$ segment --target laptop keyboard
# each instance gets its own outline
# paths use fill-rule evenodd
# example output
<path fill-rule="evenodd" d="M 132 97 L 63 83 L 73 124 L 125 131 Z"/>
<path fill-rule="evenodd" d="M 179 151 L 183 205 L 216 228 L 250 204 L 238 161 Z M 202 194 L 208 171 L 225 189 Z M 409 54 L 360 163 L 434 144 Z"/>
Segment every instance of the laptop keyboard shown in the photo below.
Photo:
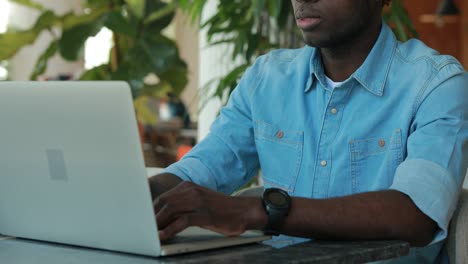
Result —
<path fill-rule="evenodd" d="M 160 242 L 163 245 L 167 245 L 185 243 L 201 242 L 206 241 L 212 241 L 216 239 L 221 239 L 226 238 L 222 236 L 210 235 L 198 235 L 196 236 L 177 236 L 169 240 Z"/>

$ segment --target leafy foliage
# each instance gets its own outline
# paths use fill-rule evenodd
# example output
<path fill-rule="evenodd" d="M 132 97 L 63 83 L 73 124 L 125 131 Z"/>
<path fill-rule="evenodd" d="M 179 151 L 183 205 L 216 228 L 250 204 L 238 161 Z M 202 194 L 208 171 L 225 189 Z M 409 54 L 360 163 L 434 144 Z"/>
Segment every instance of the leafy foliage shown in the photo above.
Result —
<path fill-rule="evenodd" d="M 403 4 L 403 0 L 393 0 L 390 6 L 384 10 L 383 18 L 392 28 L 395 34 L 400 41 L 405 41 L 409 39 L 409 38 L 418 37 L 418 34 L 411 21 L 407 13 Z"/>
<path fill-rule="evenodd" d="M 13 56 L 22 48 L 33 43 L 44 30 L 50 32 L 53 38 L 50 44 L 39 57 L 31 74 L 30 78 L 34 80 L 46 71 L 48 60 L 57 54 L 69 61 L 74 61 L 81 58 L 85 42 L 89 38 L 96 35 L 102 28 L 106 27 L 113 31 L 113 47 L 109 55 L 110 57 L 109 64 L 98 66 L 84 73 L 80 79 L 85 80 L 125 80 L 131 85 L 135 95 L 146 93 L 155 94 L 163 87 L 177 95 L 181 93 L 187 82 L 187 67 L 184 61 L 180 58 L 176 43 L 164 36 L 162 32 L 170 23 L 174 17 L 176 8 L 174 4 L 161 0 L 85 0 L 82 11 L 79 15 L 72 12 L 60 16 L 31 0 L 10 0 L 10 1 L 39 11 L 40 15 L 35 24 L 31 28 L 21 31 L 10 30 L 0 36 L 0 61 L 9 59 Z M 144 78 L 150 74 L 157 75 L 160 84 L 154 85 L 145 84 Z M 60 35 L 55 34 L 56 29 L 60 29 Z"/>

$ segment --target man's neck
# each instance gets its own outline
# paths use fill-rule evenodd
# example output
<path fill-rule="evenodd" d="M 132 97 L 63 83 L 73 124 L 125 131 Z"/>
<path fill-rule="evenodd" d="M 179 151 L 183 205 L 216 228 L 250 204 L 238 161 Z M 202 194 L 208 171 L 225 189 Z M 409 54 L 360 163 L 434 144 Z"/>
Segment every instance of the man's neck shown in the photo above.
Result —
<path fill-rule="evenodd" d="M 370 32 L 367 32 L 349 41 L 342 45 L 330 48 L 321 48 L 320 51 L 325 73 L 330 79 L 337 82 L 346 80 L 362 65 L 376 42 L 380 33 L 380 24 L 378 28 L 370 29 Z"/>

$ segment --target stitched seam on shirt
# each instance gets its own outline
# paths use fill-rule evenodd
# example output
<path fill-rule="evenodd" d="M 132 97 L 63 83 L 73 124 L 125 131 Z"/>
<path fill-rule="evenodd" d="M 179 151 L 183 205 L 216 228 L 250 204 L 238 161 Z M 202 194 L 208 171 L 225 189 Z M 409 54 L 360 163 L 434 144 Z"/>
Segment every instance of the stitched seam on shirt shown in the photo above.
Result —
<path fill-rule="evenodd" d="M 357 173 L 356 158 L 354 149 L 355 149 L 354 141 L 350 141 L 348 145 L 349 154 L 350 154 L 349 164 L 351 180 L 351 192 L 354 193 L 357 191 L 357 181 L 356 177 Z"/>
<path fill-rule="evenodd" d="M 250 100 L 250 109 L 252 109 L 252 98 L 254 94 L 257 90 L 261 81 L 262 81 L 265 74 L 265 71 L 267 63 L 270 59 L 270 56 L 268 55 L 264 57 L 264 61 L 260 61 L 261 63 L 259 69 L 254 77 L 255 77 L 253 81 L 252 87 L 254 87 L 249 91 L 248 95 L 248 99 Z"/>
<path fill-rule="evenodd" d="M 361 85 L 363 87 L 368 91 L 373 94 L 377 96 L 382 96 L 384 92 L 385 86 L 386 83 L 390 72 L 391 66 L 393 62 L 395 55 L 398 51 L 398 45 L 397 41 L 394 41 L 392 48 L 392 52 L 389 54 L 390 58 L 387 63 L 385 71 L 384 76 L 382 79 L 382 81 L 379 85 L 379 90 L 375 91 L 369 87 L 367 85 L 362 79 L 357 76 L 353 74 L 353 76 Z"/>
<path fill-rule="evenodd" d="M 447 58 L 444 62 L 438 63 L 432 59 L 428 56 L 422 56 L 410 61 L 402 55 L 399 49 L 397 48 L 396 55 L 403 61 L 407 63 L 414 64 L 417 62 L 422 61 L 428 62 L 432 66 L 431 73 L 433 75 L 426 79 L 426 81 L 423 86 L 419 91 L 417 95 L 413 104 L 412 113 L 411 117 L 413 120 L 417 112 L 417 111 L 424 100 L 424 94 L 430 85 L 434 80 L 437 76 L 440 71 L 445 67 L 449 65 L 454 65 L 458 66 L 457 62 L 450 58 Z"/>
<path fill-rule="evenodd" d="M 303 53 L 307 52 L 307 47 L 303 46 L 305 47 L 294 49 L 279 49 L 272 51 L 269 55 L 272 60 L 285 61 L 292 61 L 297 58 Z"/>
<path fill-rule="evenodd" d="M 326 116 L 326 112 L 329 107 L 333 97 L 333 91 L 331 91 L 331 95 L 330 96 L 327 100 L 324 110 L 325 112 L 321 113 L 322 117 L 320 121 L 320 132 L 317 139 L 317 149 L 316 154 L 314 158 L 315 162 L 313 172 L 312 187 L 312 197 L 314 197 L 316 192 L 315 191 L 316 185 L 315 187 L 316 182 L 318 165 L 318 162 L 320 158 L 320 147 L 322 140 L 324 132 L 323 130 L 325 122 Z"/>
<path fill-rule="evenodd" d="M 428 88 L 430 84 L 434 80 L 437 75 L 432 70 L 431 74 L 432 74 L 431 78 L 427 78 L 426 81 L 419 91 L 414 101 L 412 110 L 412 114 L 411 116 L 413 120 L 417 112 L 425 97 L 424 95 Z"/>
<path fill-rule="evenodd" d="M 282 144 L 296 148 L 297 147 L 301 144 L 300 143 L 295 141 L 281 140 L 272 137 L 264 136 L 255 136 L 256 139 L 261 140 L 265 140 L 271 142 Z"/>
<path fill-rule="evenodd" d="M 349 104 L 343 103 L 342 103 L 338 106 L 342 108 L 341 109 L 340 115 L 339 122 L 335 136 L 336 139 L 343 131 L 342 128 L 343 121 L 342 123 L 343 115 L 344 111 L 345 113 L 346 106 Z M 354 83 L 348 90 L 347 88 L 346 94 L 343 98 L 344 103 L 345 102 L 349 102 L 349 98 L 351 97 L 352 92 L 355 88 L 355 87 Z M 332 143 L 332 146 L 330 152 L 330 161 L 333 161 L 334 153 L 333 151 L 336 145 L 336 141 Z M 327 193 L 327 197 L 330 197 L 330 181 L 328 181 Z M 329 172 L 329 178 L 331 174 L 331 168 Z M 330 164 L 331 167 L 334 164 Z"/>
<path fill-rule="evenodd" d="M 387 67 L 385 74 L 385 76 L 383 79 L 383 85 L 381 93 L 383 94 L 388 77 L 390 73 L 391 66 L 393 63 L 395 56 L 395 55 L 398 51 L 398 43 L 393 37 L 394 41 L 393 48 L 393 52 L 390 54 L 391 58 L 388 62 Z"/>
<path fill-rule="evenodd" d="M 267 65 L 269 61 L 275 61 L 286 62 L 290 63 L 296 59 L 299 55 L 305 52 L 304 47 L 300 49 L 294 50 L 290 50 L 290 52 L 294 52 L 294 54 L 289 57 L 285 56 L 280 56 L 276 57 L 276 53 L 272 52 L 268 54 L 263 57 L 263 61 L 258 61 L 262 64 L 257 73 L 254 77 L 255 77 L 253 85 L 251 86 L 255 87 L 249 91 L 248 95 L 250 100 L 260 85 L 260 82 L 263 80 L 266 73 Z"/>
<path fill-rule="evenodd" d="M 287 186 L 287 187 L 283 185 L 281 185 L 277 183 L 272 182 L 267 179 L 264 176 L 263 181 L 269 185 L 270 185 L 274 187 L 282 189 L 288 192 L 292 192 L 293 191 L 291 187 L 292 184 Z"/>
<path fill-rule="evenodd" d="M 428 76 L 431 78 L 427 78 L 426 81 L 419 91 L 414 101 L 412 109 L 412 113 L 411 117 L 413 120 L 420 106 L 424 100 L 429 94 L 424 97 L 424 93 L 425 93 L 429 86 L 434 80 L 437 76 L 440 71 L 445 67 L 449 65 L 454 65 L 458 66 L 458 63 L 451 58 L 447 58 L 446 60 L 441 63 L 437 63 L 432 59 L 428 56 L 424 56 L 418 57 L 413 60 L 409 60 L 403 56 L 398 48 L 396 54 L 398 58 L 407 63 L 414 64 L 417 62 L 422 61 L 428 62 L 432 66 L 431 71 L 432 76 Z"/>
<path fill-rule="evenodd" d="M 405 63 L 414 64 L 421 61 L 425 61 L 429 63 L 433 68 L 433 70 L 439 70 L 449 64 L 459 64 L 455 61 L 450 57 L 447 58 L 443 61 L 439 63 L 431 58 L 432 57 L 428 55 L 424 55 L 417 57 L 411 59 L 411 60 L 406 57 L 402 54 L 400 49 L 397 46 L 396 53 L 395 53 L 398 57 L 398 58 L 405 62 Z"/>
<path fill-rule="evenodd" d="M 296 57 L 295 56 L 293 57 L 288 57 L 290 58 L 284 57 L 277 57 L 271 56 L 270 60 L 271 59 L 273 61 L 289 62 L 293 61 Z"/>
<path fill-rule="evenodd" d="M 446 59 L 448 60 L 444 61 L 445 62 L 441 64 L 437 69 L 439 71 L 443 69 L 445 67 L 449 65 L 454 64 L 454 65 L 459 67 L 459 64 L 455 61 L 454 61 L 451 59 Z"/>
<path fill-rule="evenodd" d="M 427 98 L 432 92 L 436 90 L 439 86 L 433 87 L 433 89 L 426 94 L 428 95 L 424 96 L 424 94 L 429 86 L 435 79 L 438 75 L 442 69 L 442 67 L 435 72 L 433 71 L 432 79 L 431 77 L 427 79 L 425 84 L 418 94 L 414 103 L 413 108 L 412 118 L 414 118 L 417 112 L 417 111 L 423 102 L 425 98 Z M 458 72 L 450 75 L 442 81 L 439 84 L 439 85 L 445 82 L 453 77 L 458 75 L 462 73 L 463 72 Z M 443 66 L 445 67 L 453 64 L 455 63 L 447 63 Z"/>
<path fill-rule="evenodd" d="M 272 125 L 266 122 L 258 119 L 254 121 L 255 124 L 257 129 L 255 129 L 256 133 L 255 134 L 255 139 L 260 139 L 267 140 L 271 142 L 277 142 L 277 143 L 289 145 L 297 147 L 303 144 L 304 137 L 304 133 L 303 131 L 293 130 L 283 130 Z M 269 133 L 259 133 L 260 131 L 264 131 L 260 127 L 260 126 L 264 127 L 267 129 L 273 130 L 274 132 L 278 131 L 282 131 L 289 135 L 294 135 L 294 136 L 299 139 L 293 140 L 294 139 L 289 140 L 284 138 L 280 139 L 273 135 L 269 135 Z"/>

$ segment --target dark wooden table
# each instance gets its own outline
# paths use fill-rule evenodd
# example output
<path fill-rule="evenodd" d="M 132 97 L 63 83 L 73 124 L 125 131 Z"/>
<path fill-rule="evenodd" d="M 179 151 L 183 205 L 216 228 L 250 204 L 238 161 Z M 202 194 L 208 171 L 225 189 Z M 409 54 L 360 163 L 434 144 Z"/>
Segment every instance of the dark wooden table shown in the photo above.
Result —
<path fill-rule="evenodd" d="M 71 264 L 85 263 L 92 264 L 129 264 L 184 263 L 361 263 L 400 257 L 408 254 L 410 248 L 408 243 L 399 241 L 362 241 L 358 242 L 322 241 L 315 241 L 298 244 L 280 249 L 276 249 L 260 244 L 247 245 L 169 257 L 155 258 L 105 251 L 71 246 L 18 239 L 0 240 L 0 263 L 31 264 L 60 264 L 64 263 Z"/>

